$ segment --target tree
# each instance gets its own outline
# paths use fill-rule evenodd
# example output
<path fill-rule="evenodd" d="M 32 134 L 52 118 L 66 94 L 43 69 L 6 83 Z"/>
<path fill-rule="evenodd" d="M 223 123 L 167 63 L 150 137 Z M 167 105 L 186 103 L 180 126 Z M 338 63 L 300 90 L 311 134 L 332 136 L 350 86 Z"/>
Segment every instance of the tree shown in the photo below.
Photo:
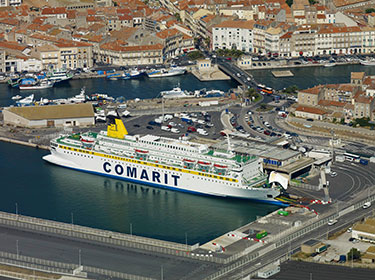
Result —
<path fill-rule="evenodd" d="M 292 6 L 293 2 L 293 0 L 286 0 L 286 4 L 290 7 Z"/>
<path fill-rule="evenodd" d="M 365 10 L 365 13 L 371 13 L 375 12 L 375 9 L 373 8 L 369 8 Z"/>
<path fill-rule="evenodd" d="M 309 0 L 310 5 L 313 5 L 317 3 L 317 1 L 315 0 Z"/>
<path fill-rule="evenodd" d="M 261 109 L 264 110 L 268 107 L 267 106 L 265 103 L 261 103 L 260 106 Z"/>
<path fill-rule="evenodd" d="M 355 248 L 352 248 L 347 254 L 347 259 L 350 260 L 359 260 L 361 256 L 361 255 L 359 250 Z"/>
<path fill-rule="evenodd" d="M 181 18 L 179 13 L 175 13 L 174 15 L 177 20 L 177 21 L 181 22 Z"/>

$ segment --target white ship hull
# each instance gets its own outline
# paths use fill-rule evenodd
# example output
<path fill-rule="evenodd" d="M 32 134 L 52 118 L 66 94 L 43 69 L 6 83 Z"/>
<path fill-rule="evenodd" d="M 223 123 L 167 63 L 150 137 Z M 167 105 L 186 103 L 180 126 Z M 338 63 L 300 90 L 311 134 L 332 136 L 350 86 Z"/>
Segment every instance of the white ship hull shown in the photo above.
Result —
<path fill-rule="evenodd" d="M 203 195 L 209 195 L 223 197 L 230 197 L 255 200 L 275 204 L 283 204 L 274 198 L 280 194 L 279 190 L 275 188 L 249 187 L 240 186 L 240 182 L 232 178 L 223 176 L 217 177 L 197 171 L 181 168 L 173 168 L 169 166 L 130 158 L 93 151 L 89 151 L 82 149 L 74 149 L 67 146 L 58 145 L 58 147 L 51 147 L 51 154 L 43 157 L 43 159 L 51 163 L 76 170 L 97 174 L 146 185 Z"/>
<path fill-rule="evenodd" d="M 181 68 L 177 69 L 171 69 L 167 71 L 157 71 L 149 73 L 147 73 L 148 77 L 151 78 L 172 77 L 170 76 L 174 76 L 181 75 L 185 74 L 186 70 L 187 69 Z"/>
<path fill-rule="evenodd" d="M 361 61 L 360 63 L 361 65 L 370 66 L 375 66 L 375 61 Z"/>

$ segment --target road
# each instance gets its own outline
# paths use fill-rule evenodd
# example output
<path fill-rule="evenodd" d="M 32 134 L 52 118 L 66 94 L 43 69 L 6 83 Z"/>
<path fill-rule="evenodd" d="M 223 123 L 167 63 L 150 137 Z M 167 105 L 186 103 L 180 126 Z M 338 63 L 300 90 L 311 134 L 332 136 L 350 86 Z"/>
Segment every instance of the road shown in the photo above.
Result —
<path fill-rule="evenodd" d="M 20 255 L 33 257 L 67 263 L 75 263 L 78 267 L 79 259 L 79 249 L 81 252 L 81 263 L 84 265 L 131 274 L 160 279 L 161 266 L 163 269 L 164 279 L 202 279 L 217 269 L 216 264 L 171 256 L 134 249 L 129 249 L 122 247 L 109 246 L 88 241 L 74 240 L 62 237 L 48 236 L 16 229 L 0 227 L 0 251 L 10 252 L 16 254 L 18 249 Z M 103 279 L 103 277 L 98 275 L 88 275 L 94 279 Z"/>

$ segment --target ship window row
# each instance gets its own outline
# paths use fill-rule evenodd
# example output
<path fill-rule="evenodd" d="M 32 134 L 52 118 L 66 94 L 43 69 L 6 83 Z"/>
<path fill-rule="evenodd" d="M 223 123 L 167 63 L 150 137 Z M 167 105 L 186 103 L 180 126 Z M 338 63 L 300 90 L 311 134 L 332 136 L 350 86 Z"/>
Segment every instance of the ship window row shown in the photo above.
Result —
<path fill-rule="evenodd" d="M 212 179 L 212 180 L 208 178 L 199 176 L 192 176 L 192 178 L 194 178 L 207 181 L 212 182 L 219 183 L 227 185 L 233 186 L 237 185 L 234 183 L 227 182 L 223 181 L 225 182 L 221 181 Z"/>
<path fill-rule="evenodd" d="M 75 155 L 78 156 L 85 157 L 93 159 L 95 157 L 84 154 L 72 152 L 67 151 L 63 151 L 64 153 L 69 154 Z"/>

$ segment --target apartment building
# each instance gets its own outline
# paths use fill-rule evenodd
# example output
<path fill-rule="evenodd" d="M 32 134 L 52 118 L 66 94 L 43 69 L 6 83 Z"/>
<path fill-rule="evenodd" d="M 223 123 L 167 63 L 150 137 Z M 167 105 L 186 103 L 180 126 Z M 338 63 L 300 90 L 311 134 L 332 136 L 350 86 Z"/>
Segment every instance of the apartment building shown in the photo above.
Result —
<path fill-rule="evenodd" d="M 171 28 L 173 29 L 167 29 L 156 33 L 156 36 L 161 39 L 162 43 L 164 47 L 163 53 L 165 58 L 172 58 L 182 53 L 182 45 L 183 33 L 179 32 L 177 29 Z"/>
<path fill-rule="evenodd" d="M 294 45 L 293 47 L 292 56 L 314 56 L 315 54 L 315 43 L 316 29 L 309 28 L 305 28 L 301 27 L 292 33 L 293 40 L 292 41 Z"/>
<path fill-rule="evenodd" d="M 357 118 L 363 118 L 365 117 L 370 118 L 372 117 L 372 113 L 374 109 L 374 97 L 364 95 L 361 91 L 354 97 L 353 101 L 354 109 L 354 117 Z"/>
<path fill-rule="evenodd" d="M 253 52 L 253 31 L 254 21 L 238 21 L 228 20 L 214 26 L 212 30 L 212 50 L 223 49 L 238 49 L 247 52 Z"/>
<path fill-rule="evenodd" d="M 86 68 L 90 68 L 93 66 L 92 51 L 92 45 L 88 43 L 71 41 L 65 41 L 61 42 L 58 42 L 54 44 L 59 50 L 59 56 L 58 69 L 69 69 Z"/>
<path fill-rule="evenodd" d="M 265 35 L 265 52 L 271 54 L 277 54 L 277 56 L 280 52 L 280 38 L 283 33 L 284 33 L 282 29 L 280 27 L 274 28 L 272 27 L 270 27 L 266 30 Z"/>
<path fill-rule="evenodd" d="M 98 58 L 99 61 L 107 64 L 111 64 L 119 66 L 133 66 L 142 65 L 159 64 L 163 63 L 163 45 L 159 44 L 152 45 L 134 46 L 124 46 L 120 41 L 116 41 L 103 44 L 100 47 Z"/>
<path fill-rule="evenodd" d="M 298 91 L 298 104 L 303 105 L 310 106 L 314 106 L 318 105 L 319 101 L 322 99 L 323 95 L 323 86 L 321 85 L 311 88 Z"/>
<path fill-rule="evenodd" d="M 60 51 L 58 47 L 51 44 L 52 45 L 46 45 L 35 47 L 32 51 L 31 56 L 32 56 L 40 60 L 42 64 L 42 69 L 54 70 L 59 68 L 60 52 Z"/>

